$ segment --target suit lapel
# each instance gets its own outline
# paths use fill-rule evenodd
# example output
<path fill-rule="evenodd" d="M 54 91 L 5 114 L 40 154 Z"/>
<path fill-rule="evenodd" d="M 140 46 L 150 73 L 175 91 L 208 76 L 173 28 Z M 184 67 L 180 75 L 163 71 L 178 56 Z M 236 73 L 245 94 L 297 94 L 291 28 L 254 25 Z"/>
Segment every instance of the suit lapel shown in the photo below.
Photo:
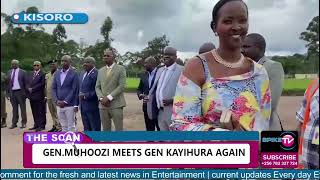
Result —
<path fill-rule="evenodd" d="M 66 75 L 66 76 L 62 85 L 63 86 L 68 78 L 69 78 L 71 69 L 71 66 L 69 70 Z"/>
<path fill-rule="evenodd" d="M 155 76 L 155 81 L 154 79 L 153 85 L 150 90 L 150 93 L 152 90 L 153 92 L 156 87 L 160 77 L 164 69 L 163 66 L 161 69 L 160 67 Z"/>
<path fill-rule="evenodd" d="M 81 92 L 83 83 L 87 77 L 83 78 L 85 74 L 85 72 L 83 72 L 80 77 L 79 82 L 80 80 L 79 84 L 81 89 L 80 90 Z"/>
<path fill-rule="evenodd" d="M 61 82 L 61 71 L 63 70 L 59 70 L 59 72 L 57 72 L 56 76 L 57 74 L 57 77 L 58 83 L 60 87 L 62 87 Z"/>
<path fill-rule="evenodd" d="M 260 65 L 264 65 L 265 61 L 266 63 L 266 58 L 264 57 L 263 56 L 259 62 Z"/>
<path fill-rule="evenodd" d="M 158 69 L 159 68 L 157 68 L 153 77 L 151 81 L 150 89 L 153 85 L 155 80 L 155 79 Z M 149 78 L 149 77 L 148 76 L 148 78 Z M 149 81 L 148 80 L 148 82 L 149 82 Z"/>
<path fill-rule="evenodd" d="M 21 69 L 19 69 L 18 76 L 18 81 L 20 85 L 21 86 L 22 86 L 21 81 L 23 79 L 22 75 L 23 77 Z"/>
<path fill-rule="evenodd" d="M 148 71 L 145 71 L 145 72 L 142 78 L 144 86 L 147 86 L 148 88 L 151 87 L 149 83 L 149 75 Z"/>

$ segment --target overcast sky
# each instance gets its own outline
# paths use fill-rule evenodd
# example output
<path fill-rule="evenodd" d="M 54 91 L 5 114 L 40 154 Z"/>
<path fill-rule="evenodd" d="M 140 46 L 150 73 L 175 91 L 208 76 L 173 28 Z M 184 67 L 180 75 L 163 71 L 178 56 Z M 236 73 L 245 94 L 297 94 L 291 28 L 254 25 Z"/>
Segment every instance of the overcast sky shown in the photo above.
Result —
<path fill-rule="evenodd" d="M 178 49 L 178 56 L 183 59 L 195 55 L 202 43 L 210 41 L 218 47 L 218 41 L 209 27 L 212 9 L 217 0 L 66 0 L 1 0 L 1 11 L 10 14 L 24 10 L 28 7 L 33 6 L 37 6 L 41 12 L 83 12 L 88 14 L 89 20 L 87 24 L 79 25 L 65 25 L 68 38 L 79 42 L 82 37 L 87 44 L 94 44 L 98 39 L 102 40 L 100 33 L 100 28 L 105 18 L 110 16 L 114 24 L 111 35 L 114 40 L 111 44 L 122 54 L 128 51 L 134 52 L 142 50 L 150 40 L 157 36 L 161 36 L 165 33 L 170 41 L 170 45 Z M 313 17 L 319 14 L 319 0 L 246 0 L 249 10 L 249 33 L 254 32 L 262 34 L 265 38 L 267 42 L 267 55 L 286 55 L 306 52 L 305 42 L 299 39 L 300 33 L 305 30 L 308 24 Z M 44 28 L 51 33 L 55 25 L 44 25 Z M 5 24 L 1 20 L 1 34 L 5 31 Z"/>

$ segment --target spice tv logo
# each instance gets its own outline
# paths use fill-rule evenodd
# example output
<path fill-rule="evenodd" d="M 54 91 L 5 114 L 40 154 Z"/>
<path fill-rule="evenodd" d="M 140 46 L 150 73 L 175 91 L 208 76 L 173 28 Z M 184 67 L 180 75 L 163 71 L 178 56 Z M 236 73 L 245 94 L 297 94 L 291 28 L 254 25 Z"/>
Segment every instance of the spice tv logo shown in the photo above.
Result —
<path fill-rule="evenodd" d="M 88 20 L 88 15 L 84 13 L 17 13 L 11 16 L 11 21 L 16 24 L 83 24 L 87 22 Z"/>
<path fill-rule="evenodd" d="M 263 131 L 261 134 L 261 150 L 265 152 L 277 152 L 284 151 L 288 152 L 288 151 L 292 152 L 296 152 L 297 151 L 298 143 L 298 135 L 296 131 L 283 131 L 285 132 L 279 131 Z"/>

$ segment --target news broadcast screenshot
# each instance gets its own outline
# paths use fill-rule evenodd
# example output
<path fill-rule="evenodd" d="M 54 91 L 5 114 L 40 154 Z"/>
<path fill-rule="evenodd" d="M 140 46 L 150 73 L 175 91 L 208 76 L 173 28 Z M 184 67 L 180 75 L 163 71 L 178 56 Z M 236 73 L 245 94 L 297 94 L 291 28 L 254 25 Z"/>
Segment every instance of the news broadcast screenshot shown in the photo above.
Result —
<path fill-rule="evenodd" d="M 1 179 L 184 179 L 320 179 L 319 162 L 319 0 L 133 0 L 1 0 Z"/>

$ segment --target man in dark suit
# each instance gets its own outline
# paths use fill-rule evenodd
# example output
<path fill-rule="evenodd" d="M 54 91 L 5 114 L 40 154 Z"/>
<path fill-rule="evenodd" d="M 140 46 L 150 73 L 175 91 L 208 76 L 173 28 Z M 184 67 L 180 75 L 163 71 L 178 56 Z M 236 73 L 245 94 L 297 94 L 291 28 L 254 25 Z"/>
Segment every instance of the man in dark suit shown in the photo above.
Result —
<path fill-rule="evenodd" d="M 78 98 L 78 89 L 79 83 L 77 74 L 71 67 L 71 58 L 69 55 L 65 55 L 61 58 L 62 64 L 62 70 L 58 70 L 54 75 L 54 79 L 52 85 L 52 94 L 53 100 L 57 106 L 58 119 L 62 127 L 62 131 L 66 132 L 69 131 L 75 131 L 75 106 L 77 106 Z"/>
<path fill-rule="evenodd" d="M 35 61 L 33 65 L 33 69 L 34 69 L 30 82 L 28 89 L 28 94 L 30 101 L 31 108 L 34 120 L 34 126 L 28 130 L 35 130 L 36 132 L 41 131 L 45 129 L 46 121 L 46 114 L 45 93 L 45 75 L 41 70 L 41 64 L 39 61 Z"/>
<path fill-rule="evenodd" d="M 148 96 L 150 88 L 152 87 L 155 80 L 156 74 L 158 69 L 156 67 L 156 61 L 153 57 L 149 57 L 145 60 L 145 64 L 144 65 L 146 70 L 144 74 L 141 76 L 139 85 L 137 91 L 137 93 L 139 100 L 143 100 L 143 109 L 145 122 L 146 130 L 149 131 L 155 131 L 155 129 L 156 127 L 159 132 L 160 129 L 158 125 L 157 118 L 153 119 L 151 119 L 148 117 L 147 106 Z"/>
<path fill-rule="evenodd" d="M 19 68 L 19 61 L 17 60 L 12 60 L 11 64 L 12 68 L 8 73 L 7 76 L 9 84 L 9 85 L 7 89 L 8 100 L 9 98 L 12 105 L 13 110 L 12 123 L 11 127 L 9 127 L 9 129 L 13 129 L 17 127 L 18 119 L 19 119 L 18 108 L 20 106 L 22 120 L 21 123 L 21 129 L 26 127 L 27 120 L 26 109 L 26 90 L 27 76 L 26 72 L 22 69 Z"/>
<path fill-rule="evenodd" d="M 83 67 L 85 71 L 81 74 L 79 80 L 80 84 L 79 88 L 79 92 L 80 108 L 82 120 L 83 121 L 84 131 L 101 131 L 101 122 L 99 112 L 99 107 L 98 109 L 99 103 L 98 98 L 95 91 L 95 87 L 97 79 L 98 71 L 95 67 L 95 59 L 92 57 L 86 57 L 84 60 Z"/>

